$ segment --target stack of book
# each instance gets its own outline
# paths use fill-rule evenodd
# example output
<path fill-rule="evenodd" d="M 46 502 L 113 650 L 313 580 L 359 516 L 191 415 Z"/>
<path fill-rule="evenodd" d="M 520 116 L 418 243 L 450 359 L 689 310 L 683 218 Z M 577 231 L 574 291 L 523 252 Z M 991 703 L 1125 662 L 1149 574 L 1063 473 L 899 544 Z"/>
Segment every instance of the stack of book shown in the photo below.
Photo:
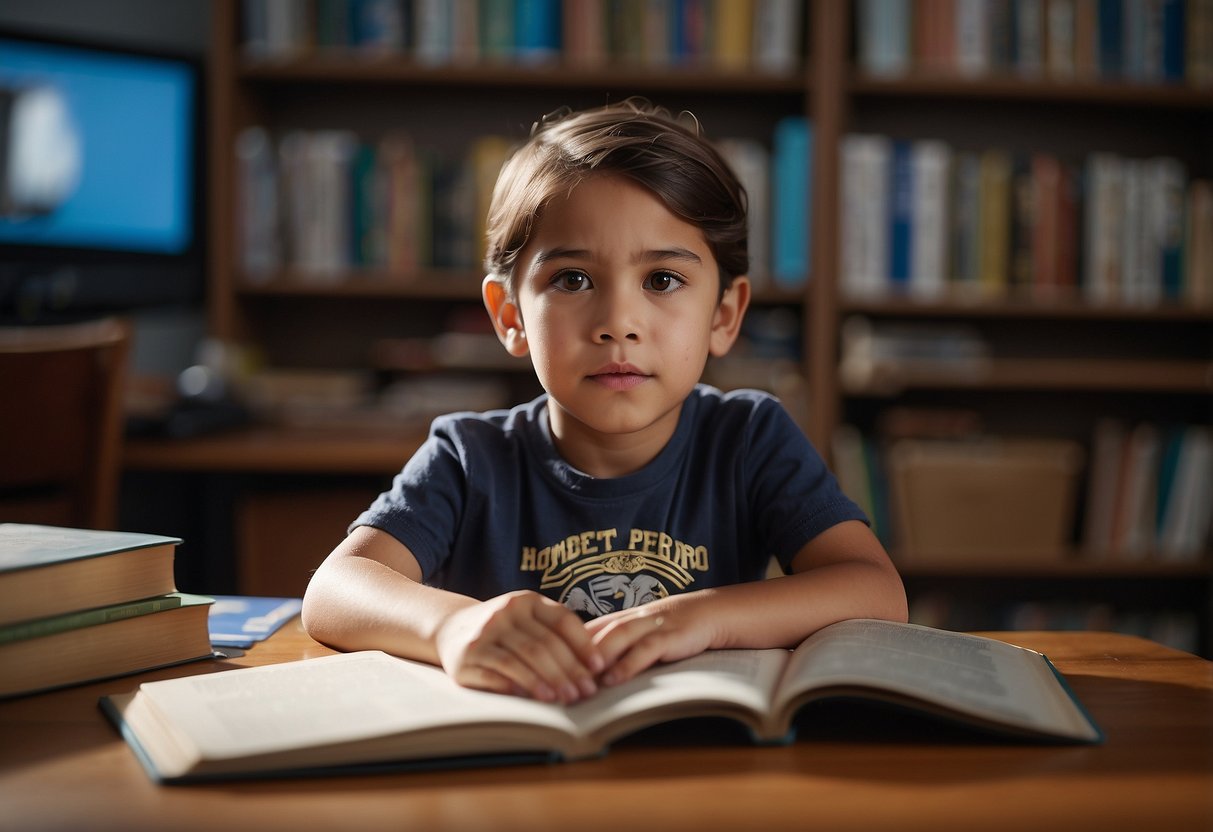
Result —
<path fill-rule="evenodd" d="M 179 539 L 148 534 L 74 529 L 20 524 L 0 524 L 0 697 L 17 696 L 212 656 L 207 617 L 212 598 L 177 593 L 172 565 Z"/>

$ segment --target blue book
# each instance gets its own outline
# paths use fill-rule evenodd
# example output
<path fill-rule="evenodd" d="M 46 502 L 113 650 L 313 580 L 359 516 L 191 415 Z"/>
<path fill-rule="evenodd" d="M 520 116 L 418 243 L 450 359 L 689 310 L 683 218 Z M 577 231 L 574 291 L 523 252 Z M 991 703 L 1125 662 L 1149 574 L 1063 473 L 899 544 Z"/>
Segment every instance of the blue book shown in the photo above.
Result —
<path fill-rule="evenodd" d="M 892 288 L 904 290 L 910 279 L 912 256 L 911 246 L 912 242 L 913 200 L 914 194 L 911 143 L 904 141 L 893 142 L 890 169 L 891 184 L 889 207 L 890 237 L 889 265 Z"/>
<path fill-rule="evenodd" d="M 812 130 L 809 121 L 802 117 L 788 117 L 777 123 L 774 134 L 772 198 L 773 204 L 772 233 L 773 237 L 772 270 L 775 285 L 785 288 L 798 288 L 805 285 L 810 274 L 811 182 L 810 168 L 812 149 Z"/>
<path fill-rule="evenodd" d="M 268 637 L 301 612 L 302 600 L 297 598 L 231 596 L 214 596 L 214 603 L 209 612 L 208 622 L 211 644 L 215 646 L 246 648 Z"/>
<path fill-rule="evenodd" d="M 1185 76 L 1186 57 L 1185 52 L 1185 9 L 1183 0 L 1162 0 L 1162 76 L 1165 81 L 1182 81 Z"/>
<path fill-rule="evenodd" d="M 558 58 L 560 52 L 562 25 L 560 0 L 516 0 L 514 32 L 517 60 L 524 62 L 535 62 Z"/>
<path fill-rule="evenodd" d="M 1101 78 L 1108 79 L 1120 78 L 1124 73 L 1124 21 L 1122 0 L 1099 0 L 1097 12 L 1097 37 L 1099 74 Z"/>

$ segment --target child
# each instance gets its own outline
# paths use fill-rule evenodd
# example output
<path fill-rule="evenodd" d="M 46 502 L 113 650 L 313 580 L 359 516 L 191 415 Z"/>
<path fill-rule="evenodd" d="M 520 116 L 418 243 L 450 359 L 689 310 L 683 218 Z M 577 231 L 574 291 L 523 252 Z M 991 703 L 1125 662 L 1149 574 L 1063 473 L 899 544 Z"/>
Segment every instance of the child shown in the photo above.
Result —
<path fill-rule="evenodd" d="M 548 118 L 502 168 L 490 206 L 484 303 L 500 340 L 511 355 L 529 356 L 546 395 L 508 411 L 452 414 L 435 420 L 427 441 L 318 569 L 306 592 L 302 619 L 310 635 L 341 650 L 378 649 L 440 665 L 461 685 L 571 703 L 651 666 L 717 648 L 793 646 L 826 624 L 852 617 L 907 618 L 902 581 L 857 507 L 841 493 L 824 463 L 775 398 L 752 390 L 725 394 L 698 383 L 708 357 L 725 355 L 736 339 L 750 296 L 744 191 L 700 131 L 645 103 L 634 101 Z M 788 575 L 762 581 L 772 554 Z"/>

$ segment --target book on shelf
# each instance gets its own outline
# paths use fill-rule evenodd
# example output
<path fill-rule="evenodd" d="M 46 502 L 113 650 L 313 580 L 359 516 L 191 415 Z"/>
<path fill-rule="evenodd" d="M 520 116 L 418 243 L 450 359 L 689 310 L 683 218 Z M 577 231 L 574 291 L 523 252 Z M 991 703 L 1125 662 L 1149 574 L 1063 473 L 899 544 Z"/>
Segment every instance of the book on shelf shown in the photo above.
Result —
<path fill-rule="evenodd" d="M 840 285 L 845 295 L 856 298 L 890 295 L 928 299 L 949 295 L 995 299 L 1012 297 L 1041 302 L 1076 297 L 1094 305 L 1123 304 L 1147 308 L 1165 304 L 1196 306 L 1213 304 L 1213 186 L 1206 179 L 1190 179 L 1181 161 L 1165 156 L 1136 159 L 1105 152 L 1090 153 L 1080 167 L 1046 151 L 1014 153 L 998 148 L 957 151 L 936 140 L 905 141 L 877 135 L 849 134 L 841 142 Z"/>
<path fill-rule="evenodd" d="M 752 54 L 755 69 L 772 72 L 794 72 L 799 65 L 804 31 L 803 24 L 805 5 L 798 0 L 754 0 L 753 21 L 753 39 Z"/>
<path fill-rule="evenodd" d="M 140 533 L 76 529 L 26 524 L 0 523 L 0 626 L 139 599 L 166 595 L 176 590 L 173 566 L 176 547 L 182 542 L 179 538 Z"/>
<path fill-rule="evenodd" d="M 923 298 L 936 298 L 945 291 L 948 271 L 948 231 L 950 226 L 948 189 L 952 174 L 952 152 L 947 143 L 927 140 L 912 143 L 910 154 L 911 198 L 910 213 L 911 217 L 909 283 L 910 294 Z"/>
<path fill-rule="evenodd" d="M 1204 306 L 1213 305 L 1213 180 L 1194 180 L 1190 185 L 1186 198 L 1184 224 L 1184 241 L 1181 248 L 1182 266 L 1182 293 L 1184 302 L 1194 306 Z"/>
<path fill-rule="evenodd" d="M 750 279 L 756 289 L 768 286 L 771 281 L 771 162 L 769 150 L 755 139 L 726 138 L 718 141 L 717 146 L 745 189 L 747 197 L 747 218 L 749 239 Z"/>
<path fill-rule="evenodd" d="M 725 717 L 746 726 L 757 743 L 792 742 L 798 717 L 813 718 L 807 703 L 832 698 L 855 698 L 899 705 L 1001 735 L 1052 742 L 1098 743 L 1103 735 L 1047 658 L 1039 653 L 983 637 L 873 620 L 850 620 L 825 627 L 794 650 L 714 650 L 689 659 L 652 668 L 585 701 L 567 706 L 461 688 L 440 669 L 372 650 L 143 684 L 133 693 L 107 696 L 101 703 L 154 780 L 170 782 L 402 766 L 473 764 L 511 759 L 570 761 L 603 755 L 615 741 L 645 728 L 688 717 Z"/>
<path fill-rule="evenodd" d="M 772 252 L 771 257 L 772 277 L 776 286 L 795 288 L 803 286 L 810 276 L 811 254 L 811 167 L 813 130 L 808 118 L 793 116 L 781 119 L 776 126 L 773 139 L 772 162 Z"/>
<path fill-rule="evenodd" d="M 1213 529 L 1213 429 L 1206 425 L 1158 425 L 1148 421 L 1130 425 L 1120 420 L 1107 418 L 1097 422 L 1091 441 L 1091 472 L 1088 480 L 1083 544 L 1089 558 L 1134 561 L 1152 560 L 1177 563 L 1193 563 L 1208 555 Z"/>
<path fill-rule="evenodd" d="M 1000 297 L 1005 295 L 1009 286 L 1010 244 L 1010 190 L 1011 154 L 999 149 L 987 149 L 981 153 L 979 165 L 978 244 L 978 287 L 981 294 L 987 297 Z"/>
<path fill-rule="evenodd" d="M 373 140 L 342 130 L 290 130 L 275 139 L 264 127 L 243 130 L 236 140 L 238 209 L 235 221 L 243 278 L 251 284 L 264 283 L 284 268 L 301 280 L 324 285 L 356 280 L 361 273 L 380 272 L 402 281 L 426 268 L 472 271 L 483 259 L 488 205 L 498 174 L 515 145 L 507 136 L 476 136 L 462 152 L 419 147 L 407 131 L 393 130 Z M 757 139 L 722 139 L 719 145 L 745 186 L 750 199 L 751 261 L 756 284 L 769 282 L 775 259 L 782 265 L 778 284 L 793 288 L 803 285 L 809 265 L 809 165 L 812 130 L 806 119 L 796 117 L 781 123 L 773 139 L 776 157 Z"/>
<path fill-rule="evenodd" d="M 64 614 L 56 617 L 0 627 L 0 697 L 19 696 L 211 657 L 213 653 L 207 629 L 207 612 L 212 599 L 202 596 L 173 593 L 161 597 Z"/>
<path fill-rule="evenodd" d="M 1169 457 L 1173 465 L 1160 469 L 1160 493 L 1167 495 L 1165 500 L 1160 500 L 1158 512 L 1158 550 L 1160 558 L 1165 561 L 1190 562 L 1206 556 L 1213 540 L 1213 428 L 1206 426 L 1188 426 L 1183 428 Z"/>
<path fill-rule="evenodd" d="M 859 0 L 856 7 L 857 23 L 858 57 L 859 65 L 862 70 L 874 76 L 893 77 L 904 75 L 911 67 L 911 0 Z"/>
<path fill-rule="evenodd" d="M 625 64 L 652 66 L 686 65 L 782 72 L 794 71 L 800 60 L 803 37 L 803 0 L 557 0 L 243 0 L 243 51 L 254 60 L 293 60 L 317 53 L 409 58 L 424 66 L 515 63 L 523 65 L 563 63 L 583 67 Z"/>

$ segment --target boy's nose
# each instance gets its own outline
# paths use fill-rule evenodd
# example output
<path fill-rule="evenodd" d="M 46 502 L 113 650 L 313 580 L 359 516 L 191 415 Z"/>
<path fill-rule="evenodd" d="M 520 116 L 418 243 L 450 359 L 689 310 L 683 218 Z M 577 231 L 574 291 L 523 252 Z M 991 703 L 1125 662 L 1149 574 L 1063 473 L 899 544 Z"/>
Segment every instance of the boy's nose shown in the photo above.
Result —
<path fill-rule="evenodd" d="M 624 331 L 622 336 L 618 336 L 614 331 L 606 328 L 600 328 L 596 335 L 595 340 L 599 343 L 605 343 L 617 340 L 630 341 L 638 341 L 639 337 L 637 333 L 628 331 Z"/>
<path fill-rule="evenodd" d="M 594 340 L 598 343 L 605 343 L 617 341 L 639 341 L 639 329 L 631 306 L 625 298 L 610 297 L 603 300 L 599 320 L 595 323 Z"/>

